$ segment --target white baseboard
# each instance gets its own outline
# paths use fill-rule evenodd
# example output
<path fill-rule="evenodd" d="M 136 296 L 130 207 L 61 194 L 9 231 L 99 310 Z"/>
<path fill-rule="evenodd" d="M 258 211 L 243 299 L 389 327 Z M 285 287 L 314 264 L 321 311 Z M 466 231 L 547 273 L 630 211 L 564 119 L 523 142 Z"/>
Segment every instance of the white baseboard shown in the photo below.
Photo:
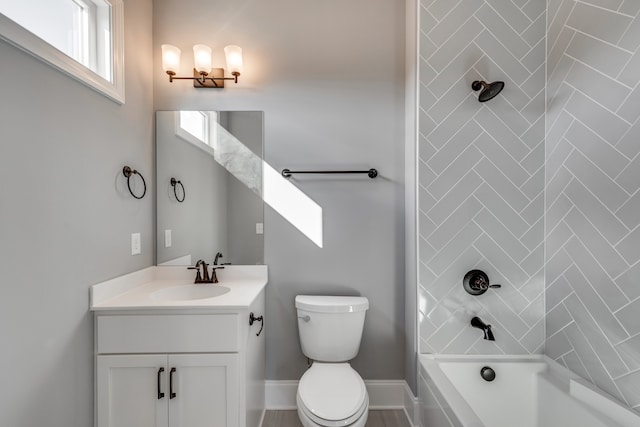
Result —
<path fill-rule="evenodd" d="M 370 402 L 369 407 L 374 410 L 387 409 L 404 409 L 408 418 L 412 425 L 417 425 L 418 400 L 414 396 L 407 384 L 404 380 L 365 380 Z M 267 410 L 292 410 L 296 409 L 296 396 L 298 381 L 274 381 L 266 380 L 265 403 Z"/>
<path fill-rule="evenodd" d="M 298 383 L 298 381 L 289 380 L 287 381 L 279 381 L 265 380 L 265 406 L 267 410 L 287 410 L 296 409 L 296 394 Z"/>
<path fill-rule="evenodd" d="M 404 409 L 407 417 L 409 421 L 412 426 L 419 426 L 419 412 L 420 408 L 419 403 L 419 399 L 414 395 L 409 386 L 405 382 L 404 399 Z"/>
<path fill-rule="evenodd" d="M 406 383 L 404 380 L 366 380 L 365 383 L 369 397 L 369 405 L 370 409 L 404 409 L 404 398 Z"/>

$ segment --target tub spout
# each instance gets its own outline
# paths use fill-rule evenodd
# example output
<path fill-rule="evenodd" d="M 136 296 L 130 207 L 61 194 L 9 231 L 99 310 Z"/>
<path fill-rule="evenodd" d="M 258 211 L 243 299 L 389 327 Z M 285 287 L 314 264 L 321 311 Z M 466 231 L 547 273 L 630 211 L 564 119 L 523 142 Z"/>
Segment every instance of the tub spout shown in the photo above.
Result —
<path fill-rule="evenodd" d="M 491 325 L 487 324 L 484 323 L 480 318 L 476 316 L 471 319 L 471 326 L 477 328 L 482 329 L 484 334 L 484 339 L 487 340 L 491 341 L 495 341 L 495 339 L 491 329 Z"/>
<path fill-rule="evenodd" d="M 485 329 L 484 334 L 484 339 L 491 341 L 496 341 L 492 332 L 491 325 L 487 325 L 487 329 Z"/>

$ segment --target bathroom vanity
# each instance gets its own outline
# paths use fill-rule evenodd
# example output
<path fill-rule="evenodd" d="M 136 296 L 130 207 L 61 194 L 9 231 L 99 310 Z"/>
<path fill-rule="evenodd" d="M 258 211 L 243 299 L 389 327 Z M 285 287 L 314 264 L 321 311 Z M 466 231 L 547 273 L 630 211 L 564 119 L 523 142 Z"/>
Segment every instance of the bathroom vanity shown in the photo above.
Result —
<path fill-rule="evenodd" d="M 95 317 L 95 427 L 193 427 L 198 426 L 259 427 L 264 411 L 264 383 L 265 335 L 263 321 L 265 302 L 264 291 L 267 281 L 267 266 L 227 266 L 217 272 L 220 284 L 193 284 L 194 273 L 183 267 L 153 267 L 96 285 L 91 288 L 91 308 Z"/>

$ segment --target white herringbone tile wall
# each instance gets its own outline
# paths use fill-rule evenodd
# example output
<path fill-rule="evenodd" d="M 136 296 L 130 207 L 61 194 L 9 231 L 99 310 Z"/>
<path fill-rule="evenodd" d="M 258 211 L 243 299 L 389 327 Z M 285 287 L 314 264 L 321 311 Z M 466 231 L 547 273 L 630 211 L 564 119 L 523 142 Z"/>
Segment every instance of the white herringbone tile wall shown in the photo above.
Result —
<path fill-rule="evenodd" d="M 544 341 L 544 216 L 545 4 L 545 0 L 421 0 L 420 21 L 419 197 L 419 304 L 421 352 L 446 353 L 520 354 L 542 352 Z M 473 267 L 486 271 L 493 283 L 502 283 L 502 288 L 477 297 L 466 294 L 462 286 L 463 275 Z M 505 90 L 492 101 L 480 104 L 470 85 L 474 80 L 505 81 Z M 493 325 L 496 342 L 483 340 L 481 331 L 470 326 L 470 319 L 476 315 Z"/>
<path fill-rule="evenodd" d="M 546 354 L 636 409 L 640 410 L 640 229 L 640 106 L 640 0 L 548 0 L 548 57 L 546 161 Z"/>

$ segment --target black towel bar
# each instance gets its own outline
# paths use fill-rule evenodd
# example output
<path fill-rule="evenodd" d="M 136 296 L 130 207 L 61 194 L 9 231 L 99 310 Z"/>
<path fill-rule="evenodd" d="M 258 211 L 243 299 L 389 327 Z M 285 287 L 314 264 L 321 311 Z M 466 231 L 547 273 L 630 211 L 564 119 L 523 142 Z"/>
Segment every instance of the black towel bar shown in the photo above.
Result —
<path fill-rule="evenodd" d="M 372 179 L 378 177 L 378 170 L 372 168 L 368 170 L 336 170 L 332 171 L 322 170 L 297 171 L 293 171 L 288 169 L 282 169 L 282 176 L 286 178 L 290 178 L 292 174 L 366 174 Z"/>

